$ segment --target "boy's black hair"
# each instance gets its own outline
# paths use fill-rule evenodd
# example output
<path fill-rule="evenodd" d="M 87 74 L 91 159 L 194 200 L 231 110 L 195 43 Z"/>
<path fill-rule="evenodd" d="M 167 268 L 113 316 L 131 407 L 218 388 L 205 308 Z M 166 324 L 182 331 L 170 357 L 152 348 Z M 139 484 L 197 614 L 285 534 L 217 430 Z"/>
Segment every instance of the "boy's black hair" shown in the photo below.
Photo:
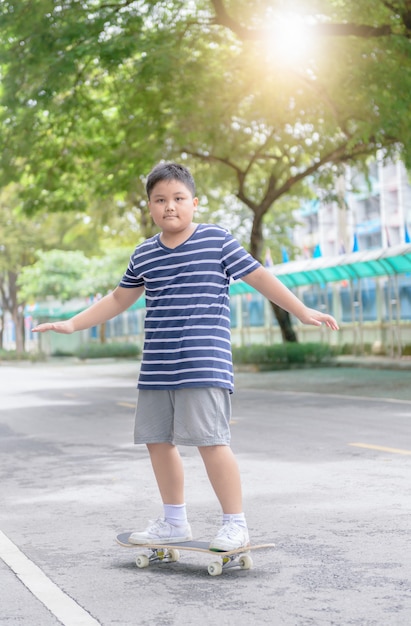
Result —
<path fill-rule="evenodd" d="M 146 181 L 146 190 L 148 198 L 150 199 L 151 192 L 156 184 L 163 181 L 167 181 L 176 180 L 184 184 L 190 191 L 193 197 L 195 197 L 196 191 L 194 180 L 189 170 L 185 167 L 176 163 L 171 162 L 167 163 L 160 163 L 155 166 L 149 174 Z"/>

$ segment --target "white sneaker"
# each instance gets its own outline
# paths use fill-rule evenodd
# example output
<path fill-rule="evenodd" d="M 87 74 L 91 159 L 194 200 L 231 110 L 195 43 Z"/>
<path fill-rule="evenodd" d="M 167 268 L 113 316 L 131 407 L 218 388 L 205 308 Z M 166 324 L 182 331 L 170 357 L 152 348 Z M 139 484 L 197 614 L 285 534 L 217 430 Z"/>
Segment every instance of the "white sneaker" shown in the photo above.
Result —
<path fill-rule="evenodd" d="M 171 524 L 164 519 L 161 518 L 150 523 L 144 532 L 135 532 L 130 535 L 129 542 L 138 545 L 142 545 L 151 543 L 165 545 L 171 543 L 176 543 L 188 541 L 192 539 L 191 527 L 188 523 L 182 526 L 175 526 Z"/>
<path fill-rule="evenodd" d="M 249 538 L 249 534 L 247 528 L 240 526 L 233 521 L 229 521 L 224 524 L 210 544 L 209 549 L 215 551 L 228 551 L 247 547 L 250 543 Z"/>

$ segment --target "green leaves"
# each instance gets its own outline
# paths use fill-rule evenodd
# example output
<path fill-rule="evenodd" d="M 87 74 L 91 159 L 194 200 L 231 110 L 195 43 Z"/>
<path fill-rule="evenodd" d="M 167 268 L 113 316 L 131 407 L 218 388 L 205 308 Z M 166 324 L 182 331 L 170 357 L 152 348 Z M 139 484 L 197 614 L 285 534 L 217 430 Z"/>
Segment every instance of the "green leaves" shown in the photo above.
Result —
<path fill-rule="evenodd" d="M 22 269 L 18 281 L 20 288 L 20 294 L 24 301 L 34 301 L 43 300 L 51 296 L 63 302 L 73 298 L 92 297 L 99 295 L 104 295 L 118 284 L 127 266 L 129 258 L 129 250 L 119 249 L 111 250 L 101 257 L 89 258 L 81 251 L 65 251 L 56 249 L 44 252 L 40 250 L 37 254 L 37 261 L 33 264 Z"/>
<path fill-rule="evenodd" d="M 143 177 L 159 159 L 185 159 L 197 174 L 200 191 L 209 193 L 210 180 L 215 193 L 228 191 L 248 207 L 252 217 L 259 220 L 285 195 L 305 195 L 315 178 L 332 187 L 335 165 L 363 160 L 380 148 L 388 153 L 398 150 L 410 161 L 411 132 L 409 98 L 411 90 L 411 55 L 407 13 L 409 2 L 369 0 L 359 3 L 353 0 L 312 1 L 290 3 L 257 1 L 251 3 L 216 0 L 191 2 L 152 0 L 109 2 L 90 0 L 55 3 L 48 0 L 10 0 L 0 5 L 2 24 L 0 51 L 3 85 L 0 103 L 0 182 L 19 181 L 22 206 L 28 214 L 43 211 L 83 210 L 98 199 L 108 202 L 120 197 L 131 207 L 136 194 L 141 194 Z M 293 48 L 302 43 L 295 39 L 294 27 L 299 25 L 300 40 L 307 36 L 305 55 L 293 56 Z"/>
<path fill-rule="evenodd" d="M 24 267 L 19 278 L 20 293 L 25 301 L 36 301 L 51 296 L 63 301 L 87 295 L 81 288 L 80 284 L 88 270 L 90 262 L 82 252 L 72 251 L 51 250 L 47 252 L 38 251 L 38 261 L 32 265 Z"/>

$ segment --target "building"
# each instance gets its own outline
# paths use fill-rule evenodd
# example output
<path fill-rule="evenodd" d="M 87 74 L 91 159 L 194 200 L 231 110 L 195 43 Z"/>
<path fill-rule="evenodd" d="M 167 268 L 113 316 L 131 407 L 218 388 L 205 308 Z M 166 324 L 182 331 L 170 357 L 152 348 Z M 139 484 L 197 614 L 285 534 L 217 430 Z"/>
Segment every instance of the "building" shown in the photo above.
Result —
<path fill-rule="evenodd" d="M 369 166 L 368 177 L 352 168 L 347 168 L 346 175 L 338 181 L 335 197 L 339 200 L 329 201 L 318 198 L 304 204 L 295 214 L 299 223 L 292 233 L 294 246 L 300 249 L 301 253 L 298 258 L 310 258 L 317 256 L 336 256 L 342 253 L 370 250 L 409 243 L 411 230 L 411 185 L 404 165 L 400 160 L 384 164 L 383 160 L 377 160 Z"/>

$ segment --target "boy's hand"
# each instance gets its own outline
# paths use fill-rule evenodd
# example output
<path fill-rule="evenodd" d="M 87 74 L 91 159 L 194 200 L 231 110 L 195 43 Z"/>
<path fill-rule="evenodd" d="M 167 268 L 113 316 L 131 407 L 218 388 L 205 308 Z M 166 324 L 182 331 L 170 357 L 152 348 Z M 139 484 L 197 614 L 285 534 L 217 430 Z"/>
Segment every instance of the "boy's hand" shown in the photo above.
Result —
<path fill-rule="evenodd" d="M 319 326 L 323 323 L 329 328 L 333 330 L 338 330 L 339 327 L 335 318 L 328 314 L 322 313 L 318 310 L 312 309 L 305 307 L 304 311 L 299 317 L 299 319 L 302 323 L 312 325 Z"/>
<path fill-rule="evenodd" d="M 40 332 L 40 333 L 48 331 L 52 331 L 63 334 L 70 334 L 75 331 L 74 326 L 72 320 L 68 320 L 64 321 L 58 322 L 51 323 L 51 322 L 40 324 L 32 329 L 32 332 Z"/>

